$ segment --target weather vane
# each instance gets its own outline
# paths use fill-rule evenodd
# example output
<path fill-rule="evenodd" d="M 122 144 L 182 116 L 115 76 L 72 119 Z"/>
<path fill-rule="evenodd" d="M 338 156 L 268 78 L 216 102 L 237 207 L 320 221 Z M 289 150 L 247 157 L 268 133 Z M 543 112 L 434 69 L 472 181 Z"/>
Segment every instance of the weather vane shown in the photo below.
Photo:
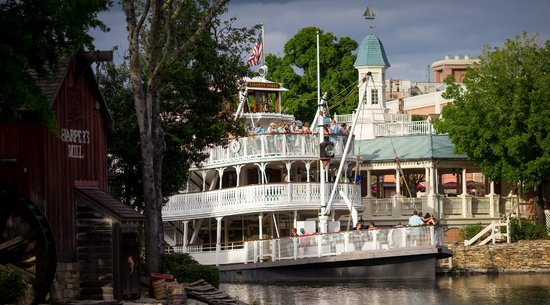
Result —
<path fill-rule="evenodd" d="M 366 20 L 370 20 L 371 22 L 371 24 L 369 26 L 371 30 L 371 32 L 374 28 L 372 24 L 372 20 L 374 20 L 376 16 L 372 10 L 367 6 L 367 7 L 363 15 L 364 16 Z"/>

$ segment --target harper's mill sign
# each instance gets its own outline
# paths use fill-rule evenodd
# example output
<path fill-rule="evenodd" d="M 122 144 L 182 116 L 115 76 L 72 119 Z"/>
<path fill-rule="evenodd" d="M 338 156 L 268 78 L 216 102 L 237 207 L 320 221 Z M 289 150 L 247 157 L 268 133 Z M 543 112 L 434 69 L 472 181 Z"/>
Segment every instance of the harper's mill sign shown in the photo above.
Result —
<path fill-rule="evenodd" d="M 82 145 L 86 144 L 90 144 L 90 133 L 88 130 L 72 129 L 61 128 L 61 141 L 69 144 L 67 145 L 68 153 L 68 158 L 80 159 L 84 158 L 82 147 Z"/>

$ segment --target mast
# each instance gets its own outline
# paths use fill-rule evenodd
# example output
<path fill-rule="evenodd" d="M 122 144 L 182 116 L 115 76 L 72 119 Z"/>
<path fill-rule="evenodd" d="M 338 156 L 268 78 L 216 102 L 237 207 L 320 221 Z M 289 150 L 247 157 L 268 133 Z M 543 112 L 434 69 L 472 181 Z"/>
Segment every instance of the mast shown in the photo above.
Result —
<path fill-rule="evenodd" d="M 328 229 L 328 217 L 326 214 L 327 203 L 326 198 L 326 176 L 325 171 L 326 161 L 319 159 L 320 177 L 320 201 L 321 207 L 319 215 L 319 225 L 320 233 L 327 233 Z M 316 115 L 317 120 L 319 129 L 319 144 L 324 143 L 324 121 L 325 123 L 324 114 L 324 109 L 326 101 L 325 97 L 321 98 L 320 93 L 320 67 L 319 44 L 319 31 L 317 31 L 317 69 L 318 103 L 318 115 Z M 314 119 L 314 123 L 316 122 Z"/>
<path fill-rule="evenodd" d="M 338 187 L 339 181 L 341 177 L 343 169 L 345 163 L 345 159 L 349 151 L 355 130 L 357 125 L 361 110 L 362 102 L 363 101 L 359 100 L 357 107 L 355 111 L 355 115 L 352 123 L 350 132 L 344 148 L 343 154 L 340 163 L 335 180 L 325 211 L 326 215 L 330 212 L 332 203 L 336 192 Z M 364 85 L 365 95 L 368 85 L 368 80 L 373 78 L 371 72 L 368 72 L 360 87 Z"/>
<path fill-rule="evenodd" d="M 321 97 L 320 78 L 320 55 L 319 36 L 319 31 L 317 31 L 316 41 L 317 53 L 317 94 L 318 102 L 320 102 Z"/>
<path fill-rule="evenodd" d="M 320 84 L 320 58 L 319 35 L 319 31 L 317 31 L 317 85 L 318 89 L 317 92 L 318 104 L 320 104 L 321 95 Z M 310 125 L 310 126 L 314 127 L 318 118 L 319 120 L 319 111 L 316 111 L 314 118 Z"/>

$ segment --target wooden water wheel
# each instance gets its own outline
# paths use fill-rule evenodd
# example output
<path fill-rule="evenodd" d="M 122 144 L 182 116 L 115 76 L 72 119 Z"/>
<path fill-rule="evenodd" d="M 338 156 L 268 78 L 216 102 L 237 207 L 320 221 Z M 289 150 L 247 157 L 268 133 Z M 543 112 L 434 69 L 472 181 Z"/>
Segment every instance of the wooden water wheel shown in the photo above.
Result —
<path fill-rule="evenodd" d="M 0 190 L 0 264 L 13 268 L 22 276 L 25 281 L 32 283 L 34 290 L 34 304 L 43 303 L 51 287 L 55 274 L 57 262 L 54 238 L 50 227 L 45 217 L 37 206 L 31 201 L 15 194 Z"/>

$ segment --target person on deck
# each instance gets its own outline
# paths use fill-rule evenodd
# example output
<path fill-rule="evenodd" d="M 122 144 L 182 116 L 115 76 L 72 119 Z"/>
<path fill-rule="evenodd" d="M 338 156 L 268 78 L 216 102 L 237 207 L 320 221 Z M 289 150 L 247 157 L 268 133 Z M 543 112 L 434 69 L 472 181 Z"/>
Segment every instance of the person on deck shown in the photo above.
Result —
<path fill-rule="evenodd" d="M 269 125 L 268 130 L 267 128 L 267 133 L 269 134 L 273 134 L 277 133 L 277 126 L 275 122 L 271 122 Z"/>
<path fill-rule="evenodd" d="M 433 216 L 430 215 L 430 213 L 427 213 L 421 218 L 425 225 L 435 225 L 436 223 L 433 217 Z"/>
<path fill-rule="evenodd" d="M 306 235 L 308 235 L 310 234 L 306 232 L 304 228 L 300 228 L 300 232 L 299 237 L 300 235 L 299 245 L 300 247 L 304 247 L 309 246 L 310 242 L 310 237 Z"/>
<path fill-rule="evenodd" d="M 299 133 L 299 129 L 296 122 L 294 121 L 293 121 L 290 126 L 289 129 L 290 133 Z"/>
<path fill-rule="evenodd" d="M 363 242 L 362 224 L 358 222 L 356 225 L 355 230 L 355 232 L 352 232 L 352 235 L 354 247 L 356 251 L 362 250 L 363 245 L 364 241 Z"/>
<path fill-rule="evenodd" d="M 368 230 L 375 230 L 377 229 L 374 222 L 372 220 L 369 225 Z"/>
<path fill-rule="evenodd" d="M 424 225 L 424 223 L 421 217 L 419 216 L 417 211 L 415 210 L 414 209 L 413 214 L 410 218 L 409 216 L 409 221 L 408 225 L 411 226 L 417 226 Z"/>
<path fill-rule="evenodd" d="M 265 130 L 262 124 L 260 124 L 255 128 L 254 133 L 255 134 L 259 135 L 261 134 L 265 134 Z"/>
<path fill-rule="evenodd" d="M 344 122 L 341 126 L 340 130 L 339 135 L 343 137 L 343 143 L 345 146 L 348 140 L 349 134 L 349 129 L 348 129 L 346 124 Z"/>
<path fill-rule="evenodd" d="M 341 128 L 339 124 L 338 125 L 334 119 L 332 119 L 330 123 L 330 130 L 331 134 L 335 135 L 339 135 L 340 134 Z"/>
<path fill-rule="evenodd" d="M 302 127 L 302 134 L 310 134 L 312 133 L 309 127 L 309 122 L 305 122 Z"/>
<path fill-rule="evenodd" d="M 408 234 L 407 238 L 407 242 L 409 246 L 417 246 L 420 241 L 420 237 L 422 232 L 422 228 L 418 227 L 424 225 L 422 218 L 418 215 L 418 211 L 414 210 L 412 215 L 409 219 L 409 226 L 413 226 L 417 228 L 411 228 Z"/>

